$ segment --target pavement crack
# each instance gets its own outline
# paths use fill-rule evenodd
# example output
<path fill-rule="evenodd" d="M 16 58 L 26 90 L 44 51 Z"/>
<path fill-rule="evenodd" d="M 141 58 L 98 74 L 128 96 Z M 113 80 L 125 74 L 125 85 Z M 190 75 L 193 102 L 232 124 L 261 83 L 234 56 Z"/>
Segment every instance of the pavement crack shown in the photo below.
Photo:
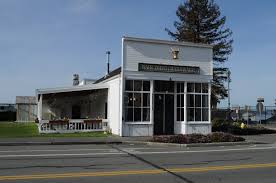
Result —
<path fill-rule="evenodd" d="M 164 166 L 175 165 L 182 165 L 186 166 L 193 165 L 204 165 L 213 163 L 222 162 L 230 162 L 241 161 L 245 161 L 253 159 L 251 158 L 247 157 L 249 158 L 245 158 L 229 159 L 225 159 L 211 160 L 196 162 L 190 163 L 186 163 L 182 164 L 184 163 L 177 164 L 179 163 L 168 164 L 167 162 L 167 164 L 163 164 Z"/>
<path fill-rule="evenodd" d="M 105 169 L 107 168 L 103 166 L 114 166 L 115 164 L 91 164 L 89 165 L 42 165 L 44 166 L 40 165 L 27 166 L 15 167 L 0 168 L 0 170 L 12 170 L 23 169 L 40 168 L 55 168 L 59 169 L 64 168 L 75 168 L 92 169 Z M 134 163 L 126 163 L 122 164 L 116 164 L 117 165 L 125 165 L 128 164 L 126 165 L 136 164 Z"/>
<path fill-rule="evenodd" d="M 66 160 L 79 159 L 79 157 L 71 157 L 67 156 L 69 157 L 27 157 L 21 158 L 23 157 L 15 158 L 2 158 L 0 159 L 1 161 L 14 160 L 18 161 L 35 160 L 35 159 L 42 160 Z M 82 159 L 100 159 L 113 158 L 117 156 L 115 155 L 111 157 L 99 156 L 94 156 L 92 157 L 88 155 L 87 156 L 83 156 Z M 127 158 L 129 156 L 125 155 L 118 155 L 119 157 L 123 157 Z"/>
<path fill-rule="evenodd" d="M 121 149 L 120 148 L 113 145 L 109 145 L 113 148 L 121 152 L 125 153 L 134 158 L 140 161 L 153 167 L 157 169 L 162 170 L 173 176 L 178 178 L 183 181 L 187 183 L 196 183 L 184 177 L 165 168 L 156 164 L 145 159 L 128 151 Z"/>

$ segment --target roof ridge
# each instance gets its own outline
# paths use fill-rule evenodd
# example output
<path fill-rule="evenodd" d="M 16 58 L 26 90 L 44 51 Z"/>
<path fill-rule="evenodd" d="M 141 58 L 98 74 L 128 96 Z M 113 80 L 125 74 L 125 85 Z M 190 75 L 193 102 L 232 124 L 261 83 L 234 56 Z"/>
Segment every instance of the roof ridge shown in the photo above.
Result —
<path fill-rule="evenodd" d="M 94 84 L 97 84 L 106 80 L 121 73 L 121 67 L 119 67 L 115 69 L 111 71 L 111 72 L 104 76 L 94 82 Z"/>

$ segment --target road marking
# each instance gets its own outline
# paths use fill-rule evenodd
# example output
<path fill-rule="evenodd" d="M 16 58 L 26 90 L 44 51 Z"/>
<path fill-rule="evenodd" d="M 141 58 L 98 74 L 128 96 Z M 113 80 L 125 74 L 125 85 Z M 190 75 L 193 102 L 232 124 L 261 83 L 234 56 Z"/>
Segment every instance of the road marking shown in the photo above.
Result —
<path fill-rule="evenodd" d="M 150 151 L 146 152 L 140 151 L 131 151 L 132 154 L 146 155 L 149 154 L 168 154 L 195 153 L 202 153 L 219 152 L 238 151 L 258 150 L 276 149 L 276 147 L 247 147 L 249 148 L 245 148 L 225 149 L 220 149 L 200 150 L 195 150 L 175 151 Z M 100 152 L 96 153 L 69 153 L 49 154 L 16 154 L 10 155 L 12 154 L 4 155 L 0 155 L 0 158 L 22 157 L 49 157 L 68 156 L 94 156 L 109 155 L 113 155 L 126 154 L 128 153 L 118 152 Z"/>
<path fill-rule="evenodd" d="M 111 150 L 115 150 L 113 149 L 52 149 L 54 150 L 48 149 L 39 149 L 41 150 L 37 149 L 39 150 L 12 150 L 0 151 L 0 153 L 13 152 L 58 152 L 73 151 L 93 151 L 91 150 L 96 151 L 102 151 L 106 150 L 110 151 Z"/>
<path fill-rule="evenodd" d="M 21 180 L 42 179 L 47 179 L 68 178 L 90 177 L 111 176 L 133 175 L 150 174 L 160 174 L 165 173 L 168 171 L 175 173 L 183 173 L 204 172 L 213 171 L 234 170 L 246 169 L 263 168 L 271 168 L 276 167 L 276 162 L 272 163 L 254 164 L 250 164 L 232 165 L 222 166 L 213 166 L 205 167 L 183 168 L 171 168 L 167 169 L 167 171 L 159 169 L 155 169 L 133 170 L 122 171 L 102 172 L 78 172 L 54 174 L 41 174 L 27 175 L 5 176 L 0 176 L 0 181 L 15 180 Z"/>

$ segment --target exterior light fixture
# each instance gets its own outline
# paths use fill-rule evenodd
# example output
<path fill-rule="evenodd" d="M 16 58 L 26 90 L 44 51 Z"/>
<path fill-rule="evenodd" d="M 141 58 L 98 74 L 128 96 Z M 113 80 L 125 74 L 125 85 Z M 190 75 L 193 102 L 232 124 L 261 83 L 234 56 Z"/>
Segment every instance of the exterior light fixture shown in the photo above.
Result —
<path fill-rule="evenodd" d="M 171 48 L 172 58 L 174 59 L 178 59 L 179 51 L 180 51 L 179 48 Z"/>

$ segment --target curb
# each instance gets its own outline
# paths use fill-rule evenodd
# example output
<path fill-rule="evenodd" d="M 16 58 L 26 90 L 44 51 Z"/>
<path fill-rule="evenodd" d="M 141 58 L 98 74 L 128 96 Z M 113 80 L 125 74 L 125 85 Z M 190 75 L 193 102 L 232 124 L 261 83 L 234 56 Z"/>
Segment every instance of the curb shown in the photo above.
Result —
<path fill-rule="evenodd" d="M 44 145 L 78 145 L 93 144 L 97 145 L 104 144 L 122 144 L 122 142 L 120 141 L 102 141 L 90 142 L 81 141 L 77 142 L 0 142 L 0 146 L 24 146 L 29 145 L 27 146 Z"/>
<path fill-rule="evenodd" d="M 124 141 L 123 143 L 141 144 L 148 145 L 165 146 L 184 147 L 205 147 L 222 146 L 229 146 L 246 145 L 264 144 L 268 144 L 269 143 L 259 142 L 250 141 L 240 142 L 228 142 L 210 143 L 203 143 L 185 144 L 167 143 L 152 142 L 134 141 Z"/>
<path fill-rule="evenodd" d="M 96 145 L 113 144 L 139 144 L 148 145 L 161 146 L 165 146 L 170 147 L 168 146 L 179 147 L 203 147 L 222 146 L 227 146 L 246 145 L 265 144 L 269 144 L 269 143 L 253 141 L 235 142 L 229 142 L 209 143 L 200 143 L 186 144 L 166 143 L 155 142 L 145 141 L 93 141 L 95 142 L 87 141 L 60 141 L 40 142 L 34 142 L 31 141 L 27 142 L 0 142 L 0 146 L 26 146 L 45 145 L 85 145 L 92 144 Z"/>

